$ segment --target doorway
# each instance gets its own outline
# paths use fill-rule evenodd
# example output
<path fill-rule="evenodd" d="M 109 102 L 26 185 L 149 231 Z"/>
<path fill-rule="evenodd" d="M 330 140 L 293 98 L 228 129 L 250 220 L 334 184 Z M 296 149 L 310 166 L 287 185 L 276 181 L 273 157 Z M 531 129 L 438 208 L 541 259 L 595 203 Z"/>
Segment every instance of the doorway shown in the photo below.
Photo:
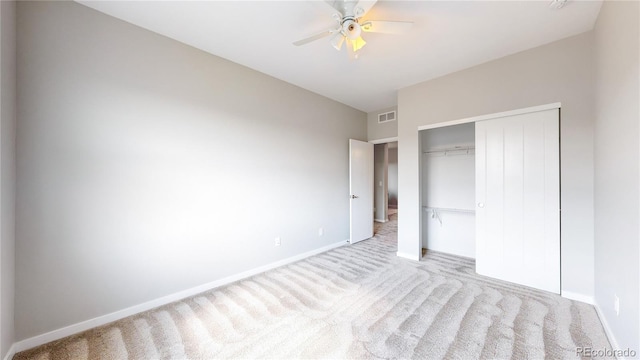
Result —
<path fill-rule="evenodd" d="M 374 145 L 374 221 L 378 223 L 384 223 L 390 220 L 390 216 L 396 216 L 398 205 L 398 141 L 392 141 Z"/>

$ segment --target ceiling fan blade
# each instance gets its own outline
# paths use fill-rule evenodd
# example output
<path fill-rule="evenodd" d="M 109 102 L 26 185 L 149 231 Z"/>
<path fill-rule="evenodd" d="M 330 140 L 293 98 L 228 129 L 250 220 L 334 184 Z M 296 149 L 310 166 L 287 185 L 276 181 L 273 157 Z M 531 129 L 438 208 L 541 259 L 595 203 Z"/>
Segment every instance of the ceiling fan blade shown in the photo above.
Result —
<path fill-rule="evenodd" d="M 380 33 L 393 34 L 401 34 L 406 32 L 413 26 L 413 22 L 403 21 L 394 21 L 372 20 L 368 20 L 361 24 L 361 29 L 366 32 Z"/>
<path fill-rule="evenodd" d="M 293 45 L 298 46 L 304 45 L 306 44 L 317 40 L 331 35 L 339 31 L 341 29 L 335 29 L 331 28 L 333 29 L 328 29 L 323 31 L 319 33 L 303 39 L 293 42 Z"/>
<path fill-rule="evenodd" d="M 342 0 L 325 0 L 320 2 L 328 5 L 334 10 L 332 11 L 337 11 L 341 13 L 344 11 L 344 1 Z"/>
<path fill-rule="evenodd" d="M 359 18 L 366 15 L 372 7 L 376 4 L 377 0 L 360 0 L 354 7 L 353 12 L 354 10 L 354 17 Z"/>

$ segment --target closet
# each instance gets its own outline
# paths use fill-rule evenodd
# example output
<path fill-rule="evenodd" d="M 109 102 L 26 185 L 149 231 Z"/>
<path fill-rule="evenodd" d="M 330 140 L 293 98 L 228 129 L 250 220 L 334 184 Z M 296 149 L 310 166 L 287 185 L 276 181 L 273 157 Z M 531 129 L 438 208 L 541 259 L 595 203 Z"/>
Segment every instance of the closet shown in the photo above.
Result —
<path fill-rule="evenodd" d="M 538 107 L 479 117 L 463 124 L 426 129 L 420 132 L 421 149 L 422 241 L 423 248 L 476 259 L 476 273 L 560 294 L 560 114 L 559 103 Z"/>
<path fill-rule="evenodd" d="M 422 247 L 430 250 L 448 253 L 475 259 L 475 130 L 473 122 L 465 124 L 425 130 L 421 131 L 422 165 L 422 190 L 423 232 Z"/>

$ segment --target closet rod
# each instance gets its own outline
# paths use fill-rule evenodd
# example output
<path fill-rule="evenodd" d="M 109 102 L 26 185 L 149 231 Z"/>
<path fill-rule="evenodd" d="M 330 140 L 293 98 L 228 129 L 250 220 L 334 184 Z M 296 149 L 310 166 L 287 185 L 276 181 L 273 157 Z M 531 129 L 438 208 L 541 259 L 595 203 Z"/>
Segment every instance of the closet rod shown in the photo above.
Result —
<path fill-rule="evenodd" d="M 424 211 L 432 211 L 432 210 L 444 212 L 466 213 L 470 213 L 474 214 L 475 210 L 462 209 L 450 208 L 441 208 L 433 207 L 423 206 Z"/>
<path fill-rule="evenodd" d="M 472 150 L 475 150 L 475 146 L 458 146 L 456 147 L 437 149 L 428 150 L 423 152 L 425 154 L 435 153 L 439 153 L 444 152 L 444 153 L 458 151 L 466 151 L 467 153 Z"/>

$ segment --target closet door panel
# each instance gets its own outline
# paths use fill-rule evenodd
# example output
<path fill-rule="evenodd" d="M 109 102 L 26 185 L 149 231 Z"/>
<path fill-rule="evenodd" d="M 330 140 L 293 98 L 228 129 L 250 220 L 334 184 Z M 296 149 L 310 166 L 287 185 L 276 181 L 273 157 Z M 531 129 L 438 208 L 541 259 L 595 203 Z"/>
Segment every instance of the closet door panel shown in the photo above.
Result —
<path fill-rule="evenodd" d="M 504 259 L 506 254 L 504 254 L 504 204 L 504 178 L 502 175 L 504 171 L 504 154 L 502 150 L 504 145 L 502 129 L 494 124 L 489 124 L 486 134 L 486 159 L 487 161 L 485 169 L 486 173 L 486 192 L 485 200 L 479 204 L 486 213 L 486 227 L 487 235 L 491 236 L 486 238 L 486 254 L 492 254 L 499 258 Z M 498 264 L 494 262 L 488 262 L 489 268 L 493 272 L 499 271 Z"/>
<path fill-rule="evenodd" d="M 476 122 L 476 236 L 478 240 L 476 259 L 477 273 L 557 293 L 560 291 L 559 174 L 559 110 L 550 110 Z"/>
<path fill-rule="evenodd" d="M 545 131 L 544 139 L 545 157 L 545 203 L 544 213 L 546 214 L 544 236 L 545 242 L 545 268 L 547 277 L 553 277 L 557 276 L 557 289 L 556 293 L 560 293 L 560 284 L 561 262 L 560 257 L 561 227 L 560 216 L 561 212 L 560 157 L 560 116 L 559 109 L 556 109 L 555 116 L 551 116 L 545 119 L 545 123 L 544 127 Z"/>
<path fill-rule="evenodd" d="M 486 154 L 486 145 L 478 148 L 478 144 L 486 144 L 487 142 L 486 136 L 487 136 L 486 126 L 479 126 L 476 123 L 475 132 L 475 144 L 476 148 L 475 161 L 476 180 L 475 184 L 476 188 L 475 192 L 476 210 L 475 214 L 476 216 L 475 228 L 476 234 L 476 272 L 480 274 L 485 274 L 493 272 L 488 268 L 491 264 L 484 261 L 480 261 L 477 259 L 485 258 L 488 245 L 485 236 L 488 233 L 487 228 L 487 215 L 486 211 L 481 211 L 484 206 L 487 185 L 486 182 L 486 165 L 487 161 Z"/>
<path fill-rule="evenodd" d="M 522 225 L 522 220 L 524 217 L 524 199 L 523 194 L 524 190 L 523 153 L 523 139 L 524 133 L 522 128 L 518 126 L 511 127 L 503 127 L 502 130 L 504 134 L 503 139 L 504 144 L 503 148 L 496 151 L 502 151 L 504 158 L 504 171 L 502 175 L 503 179 L 504 195 L 504 228 L 504 236 L 502 240 L 504 249 L 504 259 L 506 267 L 516 267 L 521 264 L 524 244 L 523 237 L 524 229 Z M 501 124 L 495 124 L 497 127 Z"/>

